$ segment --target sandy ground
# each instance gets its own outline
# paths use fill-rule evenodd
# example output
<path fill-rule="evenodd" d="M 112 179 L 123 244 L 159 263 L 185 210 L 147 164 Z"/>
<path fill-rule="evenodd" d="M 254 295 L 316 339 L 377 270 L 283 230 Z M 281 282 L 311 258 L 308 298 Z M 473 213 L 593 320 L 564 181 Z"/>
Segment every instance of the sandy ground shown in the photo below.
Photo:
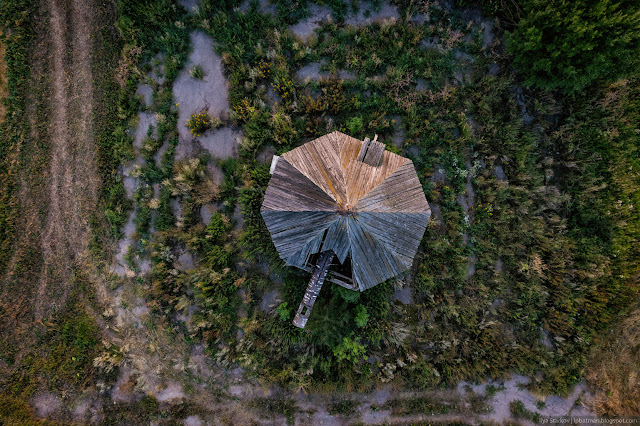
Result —
<path fill-rule="evenodd" d="M 318 5 L 314 3 L 309 6 L 309 18 L 302 20 L 297 24 L 290 27 L 291 31 L 297 36 L 302 39 L 305 40 L 318 28 L 323 21 L 327 21 L 331 19 L 331 13 L 330 8 L 326 5 Z"/>

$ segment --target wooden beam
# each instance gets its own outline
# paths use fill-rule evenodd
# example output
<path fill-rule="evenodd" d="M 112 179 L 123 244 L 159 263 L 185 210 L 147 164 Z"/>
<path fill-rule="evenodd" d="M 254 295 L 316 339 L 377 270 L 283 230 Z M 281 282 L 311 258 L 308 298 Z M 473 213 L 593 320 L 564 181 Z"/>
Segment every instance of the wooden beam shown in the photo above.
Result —
<path fill-rule="evenodd" d="M 367 164 L 373 167 L 379 167 L 381 163 L 383 154 L 385 151 L 385 146 L 383 143 L 372 141 L 369 145 L 363 161 Z"/>
<path fill-rule="evenodd" d="M 368 149 L 370 142 L 370 140 L 367 136 L 362 143 L 358 154 L 356 159 L 359 161 L 364 162 L 364 159 Z"/>

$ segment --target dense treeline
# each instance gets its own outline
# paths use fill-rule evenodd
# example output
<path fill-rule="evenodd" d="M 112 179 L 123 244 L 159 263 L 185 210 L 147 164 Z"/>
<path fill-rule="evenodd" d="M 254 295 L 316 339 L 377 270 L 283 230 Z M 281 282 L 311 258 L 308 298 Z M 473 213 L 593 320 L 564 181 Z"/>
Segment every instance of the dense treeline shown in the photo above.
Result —
<path fill-rule="evenodd" d="M 640 6 L 637 1 L 629 0 L 578 1 L 558 0 L 551 1 L 537 0 L 493 0 L 482 2 L 459 0 L 460 4 L 477 4 L 486 11 L 503 19 L 507 32 L 507 49 L 514 57 L 513 64 L 522 75 L 527 85 L 550 90 L 559 90 L 566 93 L 576 93 L 599 82 L 611 82 L 637 72 L 640 54 Z"/>

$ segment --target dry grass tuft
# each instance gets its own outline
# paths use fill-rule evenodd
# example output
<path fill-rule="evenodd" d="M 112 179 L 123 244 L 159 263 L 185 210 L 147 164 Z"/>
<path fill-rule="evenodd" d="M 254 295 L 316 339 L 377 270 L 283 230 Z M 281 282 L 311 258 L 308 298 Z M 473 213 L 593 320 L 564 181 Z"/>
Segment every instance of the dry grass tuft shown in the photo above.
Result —
<path fill-rule="evenodd" d="M 587 367 L 587 380 L 598 388 L 592 405 L 600 415 L 629 416 L 635 416 L 640 415 L 640 380 L 638 376 L 640 372 L 640 306 L 637 306 L 626 319 L 619 324 L 601 344 L 596 347 L 592 353 L 590 361 Z"/>

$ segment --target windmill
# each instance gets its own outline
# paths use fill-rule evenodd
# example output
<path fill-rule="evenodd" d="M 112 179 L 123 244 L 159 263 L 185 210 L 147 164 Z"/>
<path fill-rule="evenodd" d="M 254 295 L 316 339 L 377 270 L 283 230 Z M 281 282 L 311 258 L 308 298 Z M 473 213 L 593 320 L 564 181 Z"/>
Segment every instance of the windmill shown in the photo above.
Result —
<path fill-rule="evenodd" d="M 339 132 L 334 132 L 314 140 L 273 159 L 271 170 L 272 176 L 265 194 L 261 212 L 279 255 L 287 264 L 312 272 L 312 276 L 293 323 L 303 329 L 325 279 L 349 289 L 363 291 L 400 274 L 410 268 L 431 214 L 429 206 L 411 160 L 385 150 L 384 144 L 366 139 L 362 141 Z"/>

